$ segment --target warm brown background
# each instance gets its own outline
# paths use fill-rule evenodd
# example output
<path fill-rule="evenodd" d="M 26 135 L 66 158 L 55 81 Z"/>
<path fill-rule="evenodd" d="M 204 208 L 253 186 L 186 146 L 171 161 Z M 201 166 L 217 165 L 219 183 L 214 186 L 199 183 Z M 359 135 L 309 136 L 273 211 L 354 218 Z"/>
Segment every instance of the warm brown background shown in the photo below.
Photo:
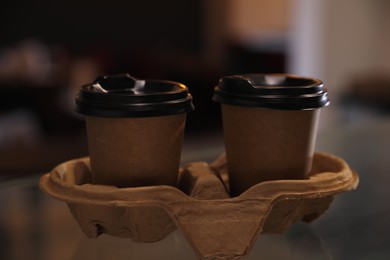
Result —
<path fill-rule="evenodd" d="M 190 88 L 197 109 L 188 116 L 185 143 L 206 148 L 211 140 L 221 141 L 221 120 L 219 106 L 211 101 L 213 87 L 219 78 L 226 74 L 264 72 L 290 72 L 321 78 L 330 90 L 332 106 L 323 113 L 320 125 L 342 122 L 351 118 L 355 121 L 354 113 L 344 116 L 334 111 L 337 106 L 355 105 L 388 114 L 390 94 L 389 79 L 390 66 L 389 39 L 388 34 L 390 7 L 388 1 L 347 0 L 339 1 L 277 0 L 218 0 L 118 1 L 84 1 L 4 0 L 0 6 L 0 176 L 45 172 L 61 161 L 88 154 L 83 119 L 73 112 L 74 98 L 80 85 L 93 79 L 100 74 L 128 72 L 137 77 L 168 79 L 184 82 Z M 198 136 L 209 142 L 190 141 Z"/>

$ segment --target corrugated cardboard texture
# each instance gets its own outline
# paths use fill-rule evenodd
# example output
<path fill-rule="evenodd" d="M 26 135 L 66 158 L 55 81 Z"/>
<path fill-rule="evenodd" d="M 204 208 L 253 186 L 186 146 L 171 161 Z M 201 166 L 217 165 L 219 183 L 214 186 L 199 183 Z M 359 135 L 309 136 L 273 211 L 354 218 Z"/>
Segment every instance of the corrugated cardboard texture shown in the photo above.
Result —
<path fill-rule="evenodd" d="M 261 182 L 271 180 L 304 179 L 310 170 L 313 155 L 319 110 L 281 110 L 234 106 L 230 105 L 222 104 L 222 108 L 223 124 L 226 154 L 228 162 L 229 175 L 231 180 L 231 194 L 238 195 L 252 186 Z"/>
<path fill-rule="evenodd" d="M 155 185 L 167 185 L 176 186 L 180 160 L 181 147 L 184 130 L 186 113 L 177 115 L 141 118 L 109 118 L 87 117 L 86 121 L 88 137 L 89 153 L 91 158 L 92 178 L 92 183 L 114 185 L 118 187 L 131 187 Z"/>
<path fill-rule="evenodd" d="M 179 189 L 169 186 L 154 186 L 122 189 L 112 186 L 90 184 L 89 158 L 84 158 L 70 161 L 57 166 L 52 172 L 41 177 L 40 184 L 41 189 L 53 197 L 67 202 L 76 220 L 87 236 L 96 237 L 102 233 L 131 238 L 137 241 L 151 242 L 162 239 L 176 228 L 180 229 L 200 259 L 241 259 L 248 253 L 260 233 L 282 233 L 294 222 L 300 220 L 310 221 L 324 213 L 331 203 L 333 195 L 356 188 L 358 184 L 358 177 L 342 159 L 328 154 L 318 153 L 314 156 L 312 172 L 307 180 L 280 180 L 263 182 L 252 187 L 237 197 L 231 198 L 225 188 L 226 184 L 222 181 L 226 175 L 226 160 L 223 155 L 210 166 L 205 163 L 192 163 L 182 170 L 179 182 Z"/>

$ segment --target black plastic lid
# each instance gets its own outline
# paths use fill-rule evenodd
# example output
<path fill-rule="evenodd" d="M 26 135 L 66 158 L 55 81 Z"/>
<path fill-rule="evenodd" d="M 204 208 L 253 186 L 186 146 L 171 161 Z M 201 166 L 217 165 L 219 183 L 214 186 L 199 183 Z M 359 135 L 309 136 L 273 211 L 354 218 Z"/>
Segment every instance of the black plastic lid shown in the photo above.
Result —
<path fill-rule="evenodd" d="M 329 105 L 329 101 L 327 91 L 320 80 L 311 78 L 306 78 L 288 74 L 249 74 L 245 75 L 236 75 L 223 77 L 215 88 L 214 93 L 213 100 L 217 102 L 234 105 L 287 110 L 305 110 L 314 109 Z"/>
<path fill-rule="evenodd" d="M 76 98 L 76 111 L 84 115 L 102 117 L 146 117 L 168 115 L 190 112 L 194 109 L 191 96 L 186 86 L 180 83 L 168 81 L 154 80 L 142 80 L 136 79 L 128 74 L 120 74 L 109 76 L 100 76 L 92 83 L 82 86 Z"/>

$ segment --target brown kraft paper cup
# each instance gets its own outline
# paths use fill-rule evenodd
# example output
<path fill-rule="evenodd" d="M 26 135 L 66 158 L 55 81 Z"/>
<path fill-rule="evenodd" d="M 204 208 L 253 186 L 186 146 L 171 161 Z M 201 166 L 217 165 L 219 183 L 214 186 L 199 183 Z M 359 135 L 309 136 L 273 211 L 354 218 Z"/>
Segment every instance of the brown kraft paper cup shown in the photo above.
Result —
<path fill-rule="evenodd" d="M 165 185 L 176 186 L 180 159 L 181 147 L 185 124 L 185 114 L 142 118 L 109 118 L 87 117 L 86 120 L 92 176 L 92 182 L 96 184 L 105 184 L 114 185 L 120 187 L 131 187 L 157 185 Z"/>
<path fill-rule="evenodd" d="M 254 75 L 228 76 L 226 81 L 221 80 L 216 90 L 215 100 L 221 103 L 224 135 L 231 195 L 235 197 L 257 183 L 270 180 L 297 179 L 304 179 L 310 171 L 314 150 L 320 107 L 328 105 L 327 92 L 322 87 L 322 83 L 318 80 L 282 74 L 256 74 Z M 283 91 L 287 91 L 288 98 L 284 98 Z M 240 94 L 235 97 L 236 92 Z"/>
<path fill-rule="evenodd" d="M 192 99 L 186 87 L 179 83 L 166 81 L 140 80 L 134 79 L 129 74 L 99 77 L 92 83 L 82 87 L 76 99 L 77 106 L 76 110 L 86 116 L 86 121 L 88 141 L 91 164 L 92 183 L 97 184 L 113 185 L 119 187 L 133 187 L 157 185 L 165 185 L 176 186 L 179 168 L 181 148 L 186 118 L 186 112 L 193 110 Z"/>
<path fill-rule="evenodd" d="M 286 110 L 288 111 L 256 108 L 244 108 L 230 105 L 222 104 L 222 109 L 225 145 L 229 172 L 230 186 L 232 193 L 239 194 L 255 184 L 265 181 L 283 179 L 303 179 L 310 170 L 313 155 L 319 110 L 304 110 L 300 111 Z"/>

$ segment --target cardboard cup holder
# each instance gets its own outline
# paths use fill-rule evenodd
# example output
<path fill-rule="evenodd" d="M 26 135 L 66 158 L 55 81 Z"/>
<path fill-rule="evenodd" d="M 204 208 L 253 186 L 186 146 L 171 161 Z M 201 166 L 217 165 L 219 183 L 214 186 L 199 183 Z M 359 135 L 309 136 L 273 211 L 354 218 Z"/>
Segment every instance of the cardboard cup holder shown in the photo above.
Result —
<path fill-rule="evenodd" d="M 179 228 L 200 259 L 239 259 L 248 253 L 260 233 L 282 233 L 295 221 L 312 221 L 321 215 L 329 208 L 334 195 L 357 188 L 358 176 L 344 160 L 333 155 L 324 153 L 315 153 L 313 160 L 313 167 L 308 179 L 302 180 L 287 180 L 265 181 L 250 188 L 237 197 L 230 198 L 228 191 L 226 160 L 224 154 L 212 163 L 197 162 L 191 163 L 182 169 L 179 175 L 178 188 L 164 185 L 129 188 L 118 188 L 114 186 L 98 185 L 91 184 L 89 158 L 82 158 L 62 163 L 40 179 L 40 188 L 52 197 L 66 202 L 83 232 L 89 237 L 98 237 L 101 233 L 122 237 L 127 237 L 140 242 L 152 242 L 161 240 L 177 228 Z"/>

